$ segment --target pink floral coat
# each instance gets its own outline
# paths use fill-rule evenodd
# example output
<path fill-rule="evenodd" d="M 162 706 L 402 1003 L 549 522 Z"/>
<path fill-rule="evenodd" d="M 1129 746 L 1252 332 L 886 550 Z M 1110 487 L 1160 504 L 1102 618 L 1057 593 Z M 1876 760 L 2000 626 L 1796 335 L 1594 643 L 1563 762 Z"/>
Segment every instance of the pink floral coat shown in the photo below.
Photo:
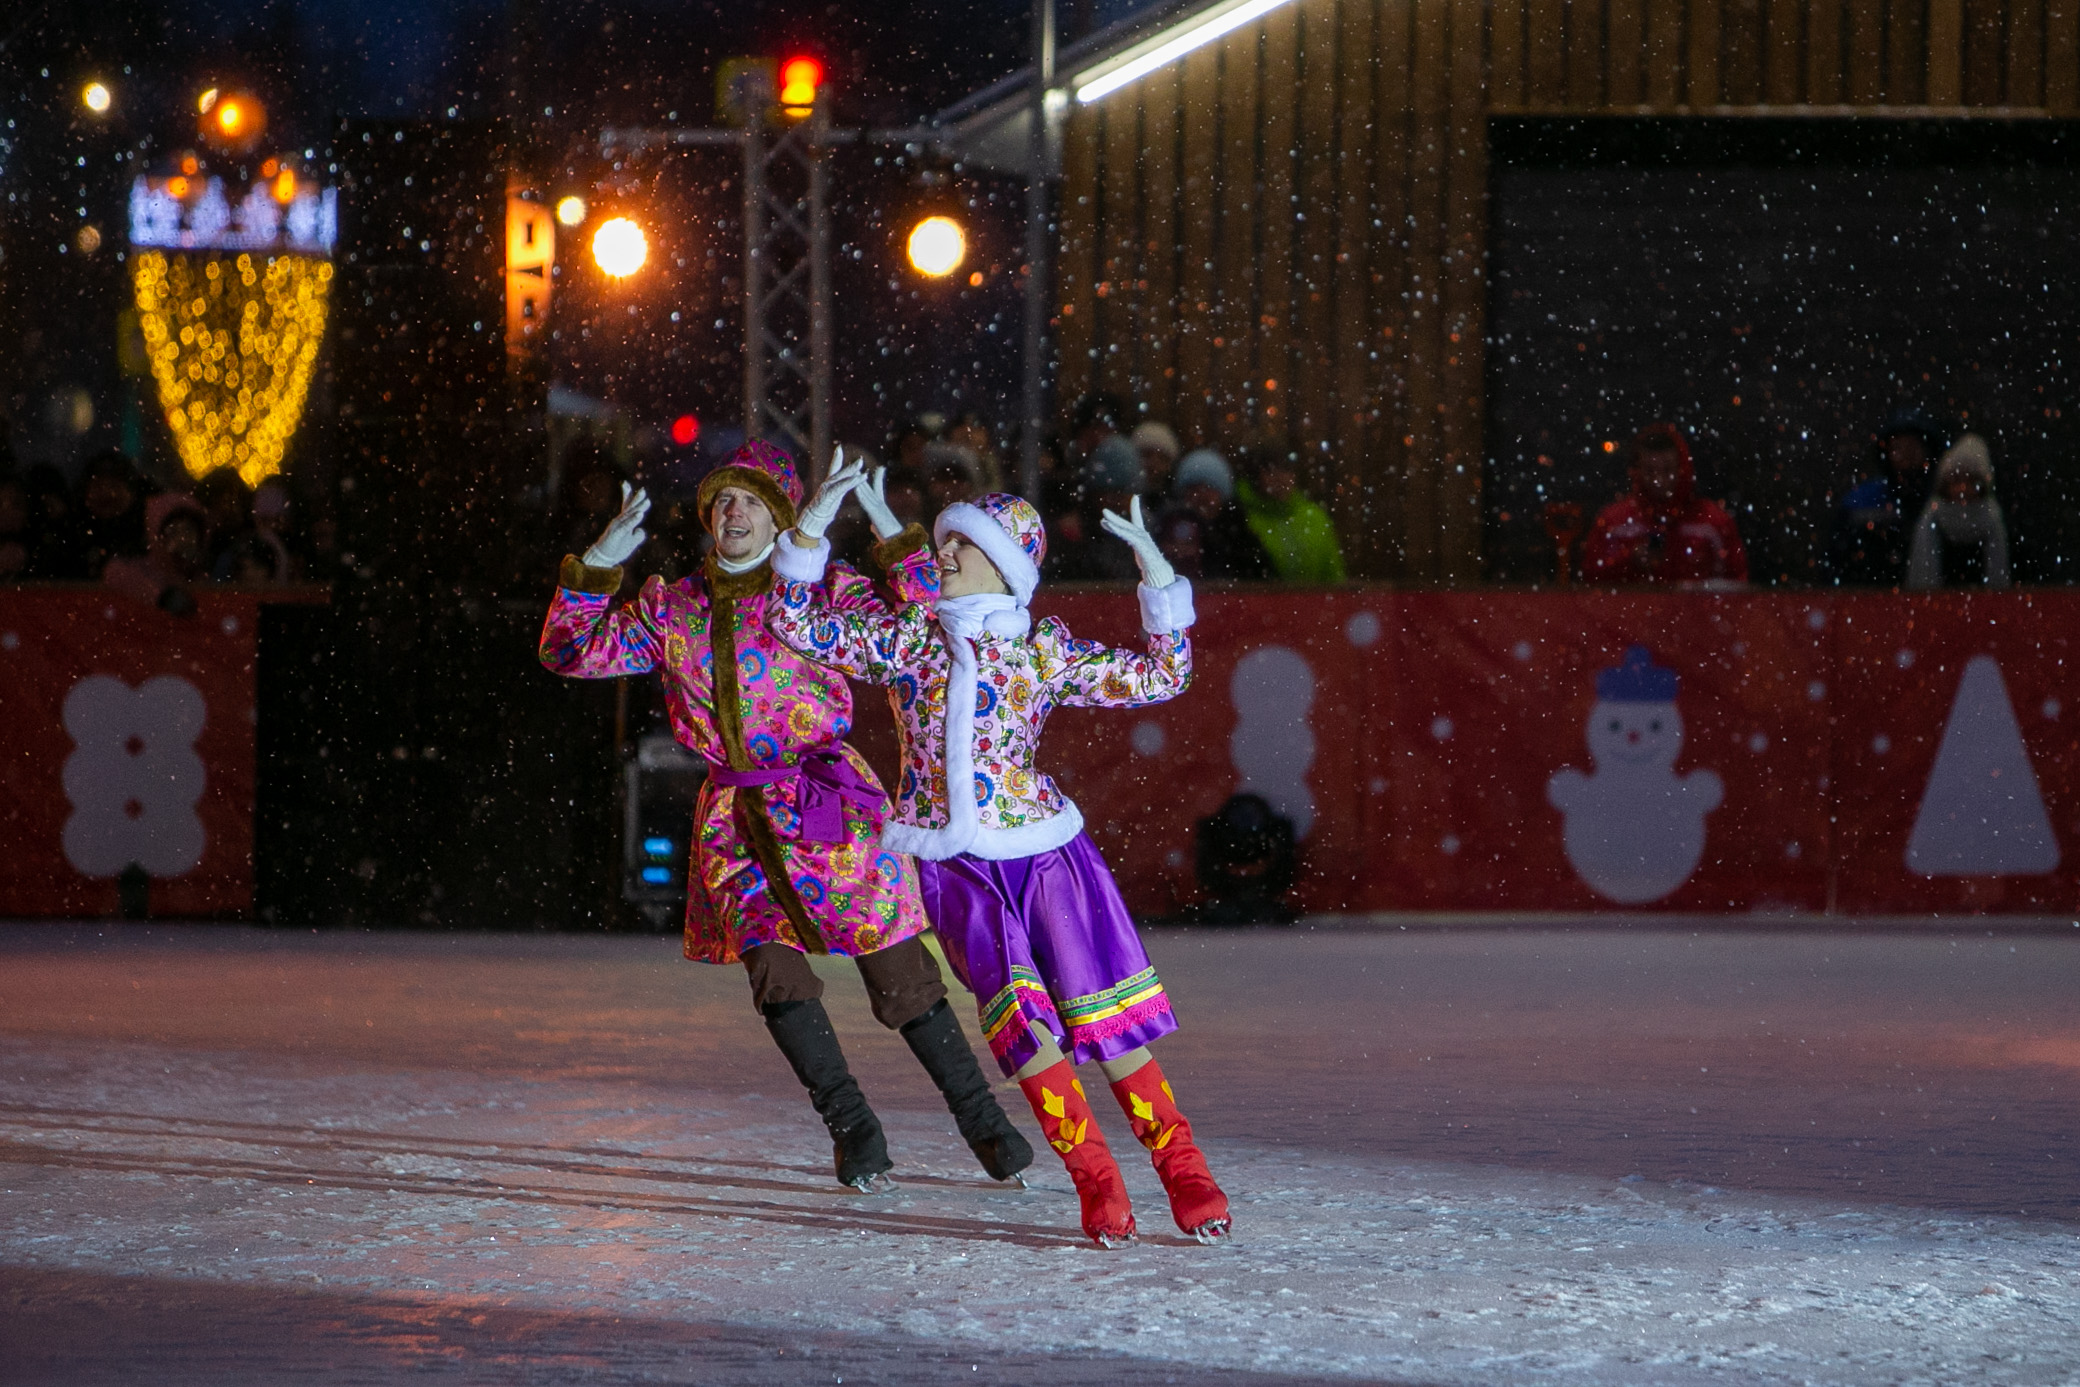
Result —
<path fill-rule="evenodd" d="M 1058 618 L 1043 618 L 1024 638 L 974 637 L 977 666 L 970 757 L 976 832 L 961 832 L 947 803 L 947 699 L 952 658 L 929 599 L 937 590 L 936 570 L 907 573 L 898 590 L 913 599 L 892 615 L 885 608 L 830 601 L 828 577 L 820 582 L 776 580 L 778 598 L 768 618 L 776 635 L 811 658 L 855 678 L 889 687 L 900 739 L 903 765 L 893 821 L 884 828 L 885 843 L 933 860 L 963 852 L 1000 860 L 1062 847 L 1082 828 L 1081 812 L 1035 764 L 1040 734 L 1052 709 L 1065 706 L 1134 707 L 1166 701 L 1189 687 L 1192 667 L 1187 614 L 1173 624 L 1161 619 L 1163 594 L 1143 589 L 1144 624 L 1151 627 L 1145 654 L 1074 638 Z M 1180 583 L 1178 611 L 1189 612 L 1189 585 Z"/>
<path fill-rule="evenodd" d="M 845 842 L 801 843 L 795 779 L 740 790 L 706 783 L 696 806 L 684 947 L 690 959 L 727 964 L 755 945 L 777 941 L 819 952 L 818 940 L 804 940 L 790 917 L 786 887 L 773 891 L 750 835 L 758 831 L 739 797 L 760 796 L 797 898 L 831 953 L 855 956 L 901 942 L 927 928 L 913 860 L 878 843 L 879 816 L 845 805 Z M 676 740 L 712 764 L 731 765 L 729 719 L 717 717 L 711 625 L 717 604 L 701 574 L 670 585 L 653 576 L 634 602 L 616 608 L 611 593 L 581 588 L 619 586 L 619 570 L 592 570 L 568 560 L 539 644 L 542 663 L 557 674 L 594 679 L 661 671 Z M 769 630 L 770 588 L 761 580 L 756 591 L 720 602 L 732 608 L 741 749 L 749 769 L 795 764 L 803 751 L 841 744 L 853 726 L 851 691 L 839 673 L 796 654 Z M 817 595 L 835 611 L 885 613 L 867 578 L 834 564 Z M 862 754 L 847 744 L 843 753 L 861 779 L 880 788 Z"/>

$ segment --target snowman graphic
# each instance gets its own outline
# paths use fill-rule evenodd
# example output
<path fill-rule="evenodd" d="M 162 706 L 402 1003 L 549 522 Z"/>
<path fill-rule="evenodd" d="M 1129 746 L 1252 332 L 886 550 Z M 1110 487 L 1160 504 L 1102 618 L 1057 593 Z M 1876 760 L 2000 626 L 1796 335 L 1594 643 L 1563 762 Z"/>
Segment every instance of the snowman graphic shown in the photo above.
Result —
<path fill-rule="evenodd" d="M 1592 775 L 1567 767 L 1552 774 L 1547 785 L 1548 802 L 1563 814 L 1565 852 L 1579 876 L 1602 896 L 1621 904 L 1641 904 L 1665 898 L 1688 880 L 1702 857 L 1706 817 L 1724 798 L 1721 778 L 1707 769 L 1680 776 L 1673 770 L 1684 732 L 1676 701 L 1678 679 L 1675 671 L 1655 664 L 1647 647 L 1632 646 L 1618 667 L 1602 671 L 1596 678 L 1597 697 L 1585 734 L 1595 769 Z"/>

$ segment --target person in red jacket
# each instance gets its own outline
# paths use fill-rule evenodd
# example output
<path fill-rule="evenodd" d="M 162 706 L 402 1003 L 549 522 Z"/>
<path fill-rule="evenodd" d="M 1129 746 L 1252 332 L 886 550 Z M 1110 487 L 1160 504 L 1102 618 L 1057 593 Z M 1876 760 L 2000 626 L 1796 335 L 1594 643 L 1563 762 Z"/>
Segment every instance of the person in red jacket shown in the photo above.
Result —
<path fill-rule="evenodd" d="M 1681 431 L 1670 423 L 1648 425 L 1630 442 L 1632 493 L 1602 509 L 1582 543 L 1582 571 L 1585 581 L 1670 586 L 1716 581 L 1747 582 L 1748 570 L 1744 547 L 1732 517 L 1720 503 L 1697 497 L 1691 451 Z"/>

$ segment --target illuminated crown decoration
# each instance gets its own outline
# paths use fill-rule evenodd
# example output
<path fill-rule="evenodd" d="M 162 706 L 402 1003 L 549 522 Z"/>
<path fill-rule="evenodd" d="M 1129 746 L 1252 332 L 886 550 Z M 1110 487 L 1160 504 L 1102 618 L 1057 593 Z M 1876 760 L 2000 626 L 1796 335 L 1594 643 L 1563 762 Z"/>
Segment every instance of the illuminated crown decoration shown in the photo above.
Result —
<path fill-rule="evenodd" d="M 251 486 L 278 472 L 304 409 L 328 310 L 337 217 L 336 191 L 286 181 L 258 183 L 235 205 L 226 199 L 221 179 L 138 178 L 131 197 L 132 271 L 137 310 L 156 390 L 183 466 L 197 479 L 229 465 Z"/>

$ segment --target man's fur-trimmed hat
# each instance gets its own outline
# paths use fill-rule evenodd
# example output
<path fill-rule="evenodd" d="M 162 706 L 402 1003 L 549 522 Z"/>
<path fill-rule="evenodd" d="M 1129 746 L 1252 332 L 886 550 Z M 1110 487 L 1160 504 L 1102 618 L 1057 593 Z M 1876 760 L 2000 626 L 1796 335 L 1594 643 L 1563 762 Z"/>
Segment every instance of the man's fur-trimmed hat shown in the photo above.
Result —
<path fill-rule="evenodd" d="M 772 513 L 776 528 L 784 531 L 794 526 L 804 493 L 796 464 L 785 452 L 764 440 L 754 440 L 737 449 L 724 464 L 708 474 L 700 483 L 697 497 L 702 525 L 711 529 L 714 499 L 724 487 L 739 487 L 758 496 Z"/>

